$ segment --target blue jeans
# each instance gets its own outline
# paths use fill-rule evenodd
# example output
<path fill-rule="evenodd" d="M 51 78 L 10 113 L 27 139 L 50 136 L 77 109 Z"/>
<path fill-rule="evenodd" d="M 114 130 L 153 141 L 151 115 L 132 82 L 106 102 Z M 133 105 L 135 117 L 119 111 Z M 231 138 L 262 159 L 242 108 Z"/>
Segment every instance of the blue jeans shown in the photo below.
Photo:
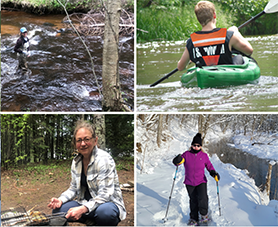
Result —
<path fill-rule="evenodd" d="M 117 206 L 113 203 L 112 202 L 108 202 L 98 206 L 97 208 L 88 214 L 83 214 L 81 218 L 78 221 L 83 223 L 88 219 L 95 221 L 97 226 L 118 226 L 116 225 L 120 222 L 119 215 L 119 210 Z M 63 204 L 62 205 L 59 209 L 54 209 L 52 214 L 62 212 L 67 213 L 70 208 L 81 206 L 83 206 L 76 201 L 70 201 Z"/>

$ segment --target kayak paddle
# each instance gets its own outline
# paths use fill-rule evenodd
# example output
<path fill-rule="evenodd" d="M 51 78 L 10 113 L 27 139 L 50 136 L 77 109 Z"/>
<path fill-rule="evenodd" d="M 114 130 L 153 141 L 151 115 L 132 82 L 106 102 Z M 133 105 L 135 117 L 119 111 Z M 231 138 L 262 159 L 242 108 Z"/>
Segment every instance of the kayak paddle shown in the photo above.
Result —
<path fill-rule="evenodd" d="M 244 27 L 250 23 L 266 13 L 273 13 L 278 12 L 278 0 L 270 0 L 263 11 L 258 14 L 250 19 L 250 20 L 247 21 L 243 24 L 238 27 L 238 29 L 240 29 Z"/>
<path fill-rule="evenodd" d="M 173 74 L 177 72 L 179 70 L 177 68 L 175 69 L 163 77 L 157 81 L 150 85 L 150 87 L 154 87 L 155 86 L 159 83 L 171 76 Z"/>
<path fill-rule="evenodd" d="M 238 27 L 238 29 L 240 29 L 244 27 L 250 23 L 266 13 L 273 13 L 278 12 L 278 0 L 270 0 L 263 11 L 258 14 Z M 178 71 L 177 67 L 176 69 L 175 69 L 157 81 L 150 85 L 150 87 L 154 87 L 155 86 L 169 77 Z"/>

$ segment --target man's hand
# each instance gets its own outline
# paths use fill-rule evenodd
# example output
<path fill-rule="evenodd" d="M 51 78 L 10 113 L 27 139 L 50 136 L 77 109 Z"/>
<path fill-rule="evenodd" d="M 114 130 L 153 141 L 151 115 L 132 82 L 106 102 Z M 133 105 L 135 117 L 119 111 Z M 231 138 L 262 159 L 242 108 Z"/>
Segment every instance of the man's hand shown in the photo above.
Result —
<path fill-rule="evenodd" d="M 76 221 L 80 219 L 83 213 L 87 213 L 89 211 L 87 207 L 85 206 L 78 206 L 80 207 L 76 207 L 69 209 L 65 217 L 68 219 L 70 219 L 74 221 Z"/>

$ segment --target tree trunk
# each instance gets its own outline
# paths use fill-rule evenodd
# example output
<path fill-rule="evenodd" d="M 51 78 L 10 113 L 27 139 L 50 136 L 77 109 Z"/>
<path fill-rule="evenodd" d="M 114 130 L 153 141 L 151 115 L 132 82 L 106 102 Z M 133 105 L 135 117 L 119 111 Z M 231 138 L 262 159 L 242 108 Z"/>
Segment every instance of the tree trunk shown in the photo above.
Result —
<path fill-rule="evenodd" d="M 198 120 L 198 132 L 201 133 L 203 132 L 203 127 L 204 117 L 205 119 L 204 115 L 200 114 L 199 113 Z"/>
<path fill-rule="evenodd" d="M 94 115 L 94 119 L 95 131 L 98 138 L 98 146 L 100 149 L 104 149 L 106 148 L 105 133 L 105 115 L 101 114 L 97 114 L 99 115 Z"/>
<path fill-rule="evenodd" d="M 270 193 L 271 181 L 272 168 L 272 165 L 270 164 L 269 163 L 269 167 L 266 179 L 266 188 L 265 186 L 267 194 L 269 197 Z"/>
<path fill-rule="evenodd" d="M 202 134 L 202 139 L 204 140 L 205 137 L 207 133 L 210 126 L 210 123 L 211 115 L 206 115 L 200 114 L 198 118 L 198 132 Z"/>
<path fill-rule="evenodd" d="M 121 0 L 104 0 L 105 16 L 105 29 L 104 34 L 103 57 L 103 67 L 102 71 L 103 91 L 104 100 L 103 101 L 103 111 L 121 111 L 124 107 L 120 88 L 119 73 L 119 50 L 118 46 L 119 42 L 119 21 L 121 10 Z M 128 108 L 125 110 L 129 110 Z"/>
<path fill-rule="evenodd" d="M 158 126 L 157 135 L 157 144 L 159 148 L 161 145 L 162 136 L 162 132 L 163 124 L 162 125 L 163 121 L 163 115 L 161 114 L 159 114 Z"/>
<path fill-rule="evenodd" d="M 55 158 L 57 159 L 61 158 L 59 157 L 60 155 L 60 115 L 57 115 L 56 121 L 57 120 L 56 130 L 57 134 L 56 139 L 55 154 Z"/>
<path fill-rule="evenodd" d="M 50 126 L 52 131 L 51 133 L 50 142 L 50 155 L 51 159 L 54 159 L 54 144 L 55 128 L 55 115 L 52 115 L 51 120 Z"/>
<path fill-rule="evenodd" d="M 8 120 L 7 126 L 8 125 L 7 129 L 6 130 L 7 145 L 6 150 L 7 150 L 6 155 L 6 159 L 5 161 L 12 161 L 10 160 L 11 156 L 11 124 Z M 8 169 L 8 165 L 9 165 L 8 162 L 6 162 L 7 164 L 5 167 L 5 169 Z"/>
<path fill-rule="evenodd" d="M 45 166 L 48 162 L 48 154 L 50 146 L 50 129 L 49 131 L 50 123 L 50 116 L 51 115 L 47 114 L 45 116 L 44 122 L 45 121 L 46 126 L 46 130 L 45 139 L 44 139 L 46 147 L 43 152 L 44 152 L 42 159 L 43 157 L 43 164 L 45 164 Z"/>
<path fill-rule="evenodd" d="M 144 114 L 140 114 L 139 113 L 138 118 L 142 120 L 142 122 L 145 122 L 145 115 Z"/>

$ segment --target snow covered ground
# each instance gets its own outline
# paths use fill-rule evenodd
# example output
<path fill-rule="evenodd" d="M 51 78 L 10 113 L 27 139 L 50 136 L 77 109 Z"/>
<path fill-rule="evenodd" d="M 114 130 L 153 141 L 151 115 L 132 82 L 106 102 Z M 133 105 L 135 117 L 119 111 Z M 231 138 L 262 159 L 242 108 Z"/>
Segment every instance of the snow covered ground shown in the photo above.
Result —
<path fill-rule="evenodd" d="M 185 129 L 180 126 L 179 121 L 171 125 L 172 140 L 163 144 L 159 150 L 155 142 L 156 138 L 152 138 L 151 134 L 146 134 L 143 128 L 138 127 L 137 134 L 137 140 L 142 142 L 147 135 L 150 139 L 147 144 L 142 143 L 142 148 L 147 150 L 145 158 L 142 153 L 137 153 L 137 195 L 136 208 L 137 212 L 136 223 L 137 226 L 182 226 L 186 225 L 189 219 L 189 200 L 186 189 L 183 183 L 184 177 L 184 166 L 179 166 L 175 182 L 173 179 L 175 175 L 176 167 L 172 164 L 172 160 L 176 155 L 185 151 L 190 146 L 192 138 L 196 134 L 197 130 L 193 128 L 192 130 Z M 222 163 L 215 154 L 210 159 L 214 167 L 221 177 L 219 184 L 221 217 L 219 211 L 216 181 L 206 172 L 208 183 L 209 208 L 211 215 L 212 221 L 210 225 L 223 226 L 278 226 L 278 201 L 274 200 L 269 201 L 266 195 L 260 192 L 253 179 L 249 177 L 245 171 L 238 169 L 232 165 Z M 167 216 L 167 220 L 164 224 L 163 218 L 165 218 L 167 206 L 173 182 L 174 182 L 174 187 Z M 144 161 L 142 173 L 140 167 Z"/>
<path fill-rule="evenodd" d="M 250 142 L 250 137 L 252 136 L 247 136 L 243 137 L 242 135 L 238 135 L 233 138 L 234 142 L 233 146 L 246 152 L 250 153 L 259 157 L 259 158 L 268 159 L 269 159 L 274 165 L 276 161 L 278 164 L 278 142 L 277 135 L 270 136 L 268 135 L 260 135 L 259 138 L 259 144 L 252 145 L 253 142 L 257 142 L 255 141 L 257 140 Z M 269 146 L 268 142 L 269 143 L 271 144 Z"/>

